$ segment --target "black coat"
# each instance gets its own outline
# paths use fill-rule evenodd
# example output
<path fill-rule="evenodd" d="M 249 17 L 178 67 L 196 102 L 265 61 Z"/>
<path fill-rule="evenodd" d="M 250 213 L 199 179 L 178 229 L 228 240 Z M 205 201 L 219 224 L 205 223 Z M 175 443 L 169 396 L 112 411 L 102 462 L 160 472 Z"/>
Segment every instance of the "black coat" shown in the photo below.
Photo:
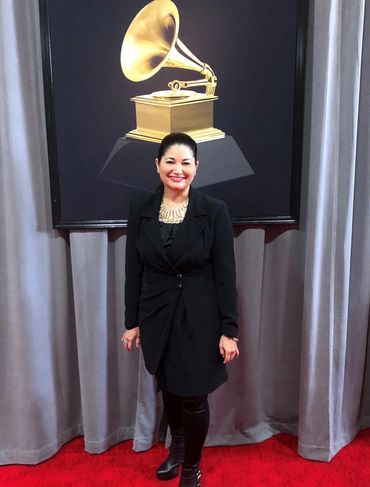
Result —
<path fill-rule="evenodd" d="M 210 392 L 227 379 L 226 370 L 219 352 L 219 339 L 222 334 L 231 337 L 237 337 L 235 268 L 232 227 L 225 203 L 191 188 L 189 195 L 189 203 L 185 219 L 179 226 L 171 247 L 165 251 L 161 240 L 158 217 L 163 189 L 131 205 L 128 223 L 126 254 L 125 316 L 127 330 L 139 325 L 145 365 L 150 373 L 157 374 L 160 368 L 166 361 L 166 353 L 172 347 L 181 363 L 178 368 L 184 370 L 190 382 L 185 391 L 177 390 L 176 383 L 170 386 L 171 392 L 184 395 L 197 395 Z M 176 333 L 177 341 L 170 342 Z M 173 331 L 175 325 L 178 331 Z"/>

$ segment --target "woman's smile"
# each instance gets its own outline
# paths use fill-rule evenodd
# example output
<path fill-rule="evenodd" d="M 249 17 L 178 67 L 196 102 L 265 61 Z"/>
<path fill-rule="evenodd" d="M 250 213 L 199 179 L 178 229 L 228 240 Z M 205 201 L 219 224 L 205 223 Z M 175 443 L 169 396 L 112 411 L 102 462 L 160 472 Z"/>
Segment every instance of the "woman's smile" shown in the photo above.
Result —
<path fill-rule="evenodd" d="M 185 178 L 184 176 L 176 175 L 170 175 L 169 178 L 171 179 L 175 182 L 182 182 Z"/>

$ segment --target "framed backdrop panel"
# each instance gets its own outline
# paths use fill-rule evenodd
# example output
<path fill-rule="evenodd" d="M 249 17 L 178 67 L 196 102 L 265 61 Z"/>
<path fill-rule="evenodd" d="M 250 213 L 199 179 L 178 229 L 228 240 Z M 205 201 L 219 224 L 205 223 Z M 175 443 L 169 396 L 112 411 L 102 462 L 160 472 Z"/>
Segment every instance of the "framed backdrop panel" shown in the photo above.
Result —
<path fill-rule="evenodd" d="M 176 22 L 177 36 L 202 61 L 212 67 L 217 78 L 216 96 L 210 112 L 214 125 L 225 137 L 199 141 L 200 165 L 194 185 L 203 191 L 227 202 L 233 222 L 238 224 L 259 223 L 296 223 L 298 218 L 302 148 L 304 62 L 308 0 L 235 0 L 229 3 L 222 0 L 185 1 L 176 0 L 179 18 Z M 156 140 L 128 138 L 126 134 L 135 130 L 138 107 L 130 98 L 168 89 L 168 82 L 175 79 L 197 80 L 202 77 L 199 72 L 184 69 L 164 67 L 148 79 L 135 82 L 123 75 L 120 62 L 121 47 L 126 32 L 138 12 L 147 5 L 148 1 L 103 0 L 40 0 L 40 12 L 53 219 L 54 228 L 84 227 L 89 228 L 126 226 L 129 203 L 143 193 L 154 191 L 158 182 L 154 161 L 158 147 Z M 191 131 L 200 121 L 199 111 L 189 117 L 179 117 L 191 125 L 185 127 Z M 160 117 L 155 115 L 148 121 L 155 126 Z M 204 92 L 204 87 L 196 87 L 193 91 Z M 159 61 L 155 53 L 152 63 Z"/>

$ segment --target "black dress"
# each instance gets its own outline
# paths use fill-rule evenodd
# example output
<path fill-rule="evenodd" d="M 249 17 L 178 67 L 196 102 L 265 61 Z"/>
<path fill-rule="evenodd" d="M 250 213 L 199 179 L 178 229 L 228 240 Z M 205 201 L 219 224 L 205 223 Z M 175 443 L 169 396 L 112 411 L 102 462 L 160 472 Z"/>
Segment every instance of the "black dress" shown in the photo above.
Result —
<path fill-rule="evenodd" d="M 183 223 L 173 225 L 160 224 L 158 220 L 159 209 L 162 199 L 162 193 L 146 196 L 134 203 L 130 209 L 126 247 L 125 322 L 127 330 L 140 325 L 141 344 L 147 370 L 158 378 L 158 389 L 182 396 L 197 396 L 210 393 L 227 380 L 226 367 L 219 352 L 219 341 L 222 334 L 231 337 L 237 336 L 235 273 L 232 228 L 225 203 L 190 188 L 189 203 Z"/>
<path fill-rule="evenodd" d="M 164 391 L 183 396 L 194 396 L 199 394 L 196 384 L 198 384 L 200 371 L 195 371 L 189 360 L 191 356 L 192 342 L 194 338 L 191 330 L 187 330 L 187 323 L 183 301 L 179 299 L 177 303 L 176 312 L 172 325 L 166 349 L 164 354 L 158 371 L 156 375 L 158 391 Z M 171 224 L 160 222 L 160 233 L 163 246 L 166 252 L 170 249 L 175 238 L 181 223 L 175 224 Z M 210 393 L 228 378 L 224 367 L 222 377 L 215 377 L 208 385 L 209 389 L 201 392 Z"/>

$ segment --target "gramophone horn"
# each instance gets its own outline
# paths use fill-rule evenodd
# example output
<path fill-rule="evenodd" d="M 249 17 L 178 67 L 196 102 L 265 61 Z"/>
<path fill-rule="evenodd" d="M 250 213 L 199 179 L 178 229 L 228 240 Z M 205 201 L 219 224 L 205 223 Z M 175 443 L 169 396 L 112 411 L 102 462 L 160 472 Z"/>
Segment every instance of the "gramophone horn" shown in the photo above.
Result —
<path fill-rule="evenodd" d="M 176 6 L 171 0 L 154 0 L 144 7 L 136 16 L 131 23 L 126 33 L 122 44 L 120 61 L 123 73 L 129 79 L 136 82 L 145 80 L 153 76 L 163 67 L 173 67 L 193 70 L 202 73 L 206 79 L 199 82 L 184 82 L 194 85 L 207 84 L 211 79 L 214 84 L 216 79 L 213 71 L 208 65 L 202 62 L 178 39 L 179 23 L 179 14 Z"/>

